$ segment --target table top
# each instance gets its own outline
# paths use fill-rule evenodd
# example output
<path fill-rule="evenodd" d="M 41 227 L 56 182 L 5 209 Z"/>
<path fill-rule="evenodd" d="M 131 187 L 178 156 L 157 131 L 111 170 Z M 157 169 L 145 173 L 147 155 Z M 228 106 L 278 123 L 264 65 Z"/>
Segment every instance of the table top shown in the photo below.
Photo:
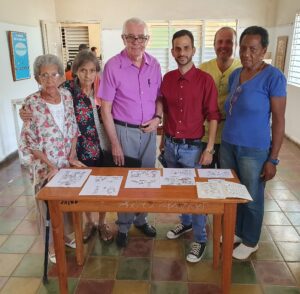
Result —
<path fill-rule="evenodd" d="M 163 185 L 159 188 L 124 188 L 128 171 L 133 169 L 131 168 L 118 168 L 114 167 L 112 168 L 91 168 L 92 170 L 91 175 L 106 176 L 123 176 L 123 177 L 119 193 L 117 196 L 78 196 L 83 187 L 77 188 L 65 188 L 45 187 L 41 189 L 37 195 L 37 198 L 41 200 L 50 200 L 73 201 L 100 201 L 111 202 L 123 200 L 132 201 L 153 201 L 160 202 L 158 201 L 184 203 L 188 201 L 189 203 L 210 202 L 221 202 L 225 203 L 229 202 L 240 203 L 245 203 L 247 200 L 237 198 L 217 199 L 198 198 L 196 186 L 177 186 L 171 185 L 167 186 Z M 227 180 L 239 183 L 240 182 L 233 171 L 234 178 L 230 179 L 225 179 Z M 207 178 L 203 178 L 195 177 L 196 182 L 201 181 L 207 181 Z M 142 170 L 148 169 L 151 170 L 155 170 L 152 168 L 139 168 Z M 161 170 L 161 174 L 163 169 L 155 169 L 157 170 Z M 135 171 L 138 168 L 134 168 Z"/>

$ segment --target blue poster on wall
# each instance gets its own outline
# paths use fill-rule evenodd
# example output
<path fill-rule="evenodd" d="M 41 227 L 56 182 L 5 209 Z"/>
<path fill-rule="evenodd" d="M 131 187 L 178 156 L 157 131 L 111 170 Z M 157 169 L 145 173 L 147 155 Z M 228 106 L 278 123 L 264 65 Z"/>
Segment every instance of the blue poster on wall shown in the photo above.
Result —
<path fill-rule="evenodd" d="M 8 33 L 11 61 L 13 77 L 14 81 L 25 79 L 29 79 L 31 77 L 30 75 L 29 56 L 28 51 L 27 38 L 26 33 L 22 32 L 9 31 Z"/>

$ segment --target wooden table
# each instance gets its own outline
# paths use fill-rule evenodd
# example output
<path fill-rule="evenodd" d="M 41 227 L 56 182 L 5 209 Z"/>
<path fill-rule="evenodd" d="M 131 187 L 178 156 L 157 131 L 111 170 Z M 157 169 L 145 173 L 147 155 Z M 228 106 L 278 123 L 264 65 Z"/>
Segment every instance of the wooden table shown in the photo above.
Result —
<path fill-rule="evenodd" d="M 88 211 L 111 212 L 142 212 L 175 213 L 213 214 L 213 265 L 215 269 L 218 267 L 220 256 L 220 245 L 219 243 L 222 230 L 223 241 L 222 250 L 222 275 L 221 286 L 223 293 L 229 293 L 231 284 L 232 255 L 237 203 L 244 203 L 248 201 L 241 199 L 226 199 L 222 200 L 210 199 L 198 199 L 196 190 L 196 186 L 163 186 L 159 189 L 124 189 L 128 168 L 92 168 L 92 175 L 122 175 L 123 179 L 119 193 L 117 197 L 97 196 L 79 196 L 80 188 L 53 188 L 45 187 L 38 193 L 37 198 L 41 200 L 47 200 L 49 205 L 53 234 L 59 281 L 60 293 L 67 293 L 67 271 L 64 238 L 64 233 L 63 212 L 73 212 L 73 218 L 75 231 L 76 245 L 76 256 L 78 265 L 82 265 L 84 261 L 83 250 L 82 235 L 81 212 Z M 196 178 L 196 181 L 205 181 L 205 179 Z M 238 182 L 237 177 L 233 181 Z"/>

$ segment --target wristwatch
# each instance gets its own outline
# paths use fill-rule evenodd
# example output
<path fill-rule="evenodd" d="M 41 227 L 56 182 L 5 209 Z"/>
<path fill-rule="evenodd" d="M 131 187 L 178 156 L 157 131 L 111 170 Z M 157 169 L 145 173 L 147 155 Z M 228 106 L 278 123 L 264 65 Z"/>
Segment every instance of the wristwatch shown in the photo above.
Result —
<path fill-rule="evenodd" d="M 205 149 L 205 151 L 212 155 L 215 154 L 215 150 L 214 149 L 208 150 L 210 149 Z"/>
<path fill-rule="evenodd" d="M 280 161 L 278 160 L 280 159 L 274 159 L 269 157 L 267 161 L 271 163 L 276 166 L 278 165 Z"/>

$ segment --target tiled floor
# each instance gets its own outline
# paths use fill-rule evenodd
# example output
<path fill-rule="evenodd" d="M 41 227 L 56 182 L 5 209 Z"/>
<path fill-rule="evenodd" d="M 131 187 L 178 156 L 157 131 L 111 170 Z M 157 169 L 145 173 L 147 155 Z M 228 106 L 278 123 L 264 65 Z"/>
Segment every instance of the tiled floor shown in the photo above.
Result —
<path fill-rule="evenodd" d="M 114 243 L 110 245 L 103 245 L 96 235 L 84 249 L 88 255 L 84 267 L 76 266 L 74 251 L 68 249 L 68 272 L 70 293 L 135 294 L 177 294 L 220 293 L 219 287 L 221 272 L 213 270 L 212 261 L 211 224 L 208 224 L 209 239 L 208 247 L 203 260 L 197 264 L 189 264 L 185 261 L 190 235 L 178 240 L 166 240 L 165 236 L 168 229 L 177 222 L 177 216 L 173 214 L 152 214 L 148 217 L 158 230 L 158 236 L 154 239 L 145 238 L 135 229 L 130 230 L 130 239 L 127 249 L 119 250 Z M 280 156 L 281 160 L 276 178 L 267 185 L 264 224 L 258 252 L 245 262 L 233 262 L 232 293 L 254 294 L 259 293 L 273 294 L 300 293 L 300 149 L 285 139 Z M 58 288 L 55 265 L 49 268 L 49 284 L 44 286 L 41 282 L 43 259 L 43 242 L 36 229 L 35 216 L 35 203 L 29 183 L 17 160 L 0 169 L 0 293 L 31 293 L 58 293 Z M 108 219 L 114 229 L 115 214 L 110 213 Z"/>

